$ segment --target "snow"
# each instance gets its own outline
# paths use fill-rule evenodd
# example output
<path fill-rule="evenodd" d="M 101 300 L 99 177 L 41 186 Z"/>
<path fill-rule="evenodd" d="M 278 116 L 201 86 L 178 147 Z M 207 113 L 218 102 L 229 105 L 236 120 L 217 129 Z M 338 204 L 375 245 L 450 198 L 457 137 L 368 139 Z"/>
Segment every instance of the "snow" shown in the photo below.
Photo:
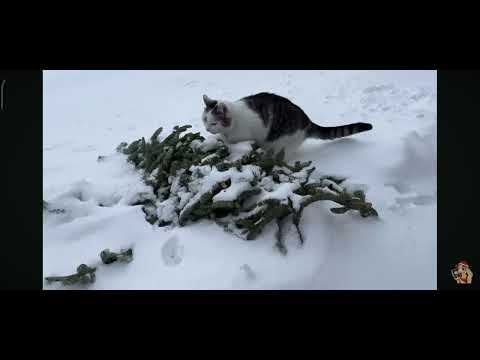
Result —
<path fill-rule="evenodd" d="M 261 201 L 269 199 L 280 199 L 278 200 L 286 199 L 291 195 L 293 191 L 297 190 L 299 187 L 299 185 L 294 183 L 287 182 L 285 183 L 281 183 L 277 185 L 275 189 L 274 190 L 270 192 L 266 192 L 264 196 L 261 197 Z"/>
<path fill-rule="evenodd" d="M 157 209 L 157 215 L 159 220 L 166 222 L 170 222 L 176 220 L 177 216 L 175 210 L 179 202 L 177 197 L 171 197 L 167 199 L 158 204 Z"/>
<path fill-rule="evenodd" d="M 217 137 L 211 136 L 206 136 L 205 140 L 203 141 L 199 147 L 199 149 L 205 152 L 211 151 L 217 147 L 218 141 Z M 194 150 L 196 147 L 194 144 L 193 146 Z"/>
<path fill-rule="evenodd" d="M 228 161 L 233 162 L 238 160 L 242 158 L 242 156 L 246 154 L 250 151 L 251 151 L 253 142 L 247 141 L 243 141 L 245 142 L 241 142 L 233 144 L 229 144 L 229 148 L 230 154 L 228 158 L 227 159 Z"/>
<path fill-rule="evenodd" d="M 341 187 L 334 182 L 328 179 L 324 179 L 322 182 L 322 185 L 330 187 L 334 190 L 338 192 L 342 192 L 343 191 Z"/>
<path fill-rule="evenodd" d="M 238 183 L 232 182 L 232 183 L 228 188 L 221 191 L 212 198 L 213 202 L 224 201 L 232 201 L 238 198 L 239 195 L 244 192 L 251 189 L 252 187 L 248 182 L 244 182 Z"/>
<path fill-rule="evenodd" d="M 205 163 L 218 156 L 218 155 L 214 153 L 209 155 L 208 155 L 203 158 L 201 162 L 201 163 Z"/>
<path fill-rule="evenodd" d="M 436 71 L 350 71 L 44 71 L 43 169 L 43 198 L 53 206 L 65 208 L 65 213 L 44 215 L 43 236 L 43 276 L 72 274 L 80 263 L 97 266 L 96 281 L 88 289 L 436 289 L 436 179 L 437 146 Z M 165 137 L 175 125 L 192 124 L 191 130 L 208 137 L 201 120 L 203 105 L 202 95 L 233 100 L 261 91 L 273 92 L 290 98 L 320 125 L 333 126 L 359 121 L 373 123 L 372 131 L 333 141 L 307 140 L 295 155 L 295 160 L 312 161 L 316 169 L 311 178 L 326 174 L 346 177 L 345 186 L 363 190 L 380 215 L 380 219 L 364 218 L 352 211 L 339 216 L 329 212 L 332 202 L 317 202 L 306 208 L 301 223 L 305 244 L 301 247 L 294 227 L 286 228 L 287 256 L 282 256 L 274 246 L 276 225 L 268 226 L 257 241 L 244 241 L 226 232 L 213 222 L 205 220 L 182 227 L 156 227 L 147 223 L 140 206 L 131 206 L 140 197 L 151 196 L 151 189 L 142 183 L 141 176 L 115 149 L 122 141 L 130 142 L 143 137 L 147 140 L 160 125 Z M 115 251 L 133 247 L 134 258 L 130 264 L 101 265 L 99 254 L 105 248 Z M 232 147 L 237 159 L 248 149 L 247 143 Z M 75 289 L 81 286 L 63 287 L 59 284 L 45 285 L 45 289 Z M 188 194 L 177 190 L 182 205 L 192 200 Z M 206 166 L 197 168 L 207 174 L 215 170 Z M 215 139 L 211 137 L 206 146 L 215 146 Z M 107 156 L 103 161 L 97 161 L 98 155 Z"/>

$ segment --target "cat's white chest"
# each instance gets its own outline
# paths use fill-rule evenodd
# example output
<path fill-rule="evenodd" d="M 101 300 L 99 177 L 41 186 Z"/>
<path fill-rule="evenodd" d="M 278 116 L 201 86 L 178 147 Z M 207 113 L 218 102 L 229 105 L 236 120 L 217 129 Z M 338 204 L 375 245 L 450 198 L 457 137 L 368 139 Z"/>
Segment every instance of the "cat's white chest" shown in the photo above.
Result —
<path fill-rule="evenodd" d="M 232 115 L 234 119 L 234 123 L 231 129 L 226 133 L 224 135 L 230 143 L 234 143 L 244 141 L 249 141 L 253 140 L 261 144 L 263 144 L 268 134 L 269 129 L 264 124 L 262 119 L 245 104 L 240 101 L 232 104 Z"/>

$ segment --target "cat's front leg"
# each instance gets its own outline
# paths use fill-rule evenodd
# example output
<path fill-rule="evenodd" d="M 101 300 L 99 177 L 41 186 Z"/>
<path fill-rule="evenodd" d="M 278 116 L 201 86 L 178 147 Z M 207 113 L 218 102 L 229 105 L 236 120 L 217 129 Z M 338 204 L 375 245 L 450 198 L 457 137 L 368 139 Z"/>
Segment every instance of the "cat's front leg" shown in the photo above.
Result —
<path fill-rule="evenodd" d="M 229 144 L 230 142 L 226 135 L 221 133 L 215 135 L 217 139 L 225 143 Z"/>

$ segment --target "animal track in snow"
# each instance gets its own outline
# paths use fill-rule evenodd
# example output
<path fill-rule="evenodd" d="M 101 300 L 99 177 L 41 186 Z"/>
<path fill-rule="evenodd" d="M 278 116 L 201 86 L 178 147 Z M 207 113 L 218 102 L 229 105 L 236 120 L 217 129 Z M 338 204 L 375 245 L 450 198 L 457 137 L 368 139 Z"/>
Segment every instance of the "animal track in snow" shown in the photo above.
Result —
<path fill-rule="evenodd" d="M 398 88 L 391 84 L 380 84 L 365 88 L 360 93 L 360 97 L 359 101 L 363 110 L 370 113 L 379 112 L 386 112 L 401 113 L 413 110 L 417 113 L 423 114 L 428 109 L 429 105 L 425 103 L 436 99 L 436 95 L 435 90 L 424 87 L 410 88 Z M 426 105 L 427 109 L 422 108 Z M 424 117 L 421 115 L 417 117 Z"/>
<path fill-rule="evenodd" d="M 291 73 L 287 73 L 283 82 L 282 86 L 286 88 L 287 97 L 292 100 L 294 99 L 293 94 L 295 93 L 295 89 L 292 86 L 292 75 Z"/>
<path fill-rule="evenodd" d="M 385 186 L 390 186 L 394 188 L 398 193 L 403 194 L 410 192 L 411 192 L 411 188 L 410 185 L 407 184 L 402 182 L 391 182 L 389 183 L 385 183 Z"/>
<path fill-rule="evenodd" d="M 58 148 L 63 147 L 70 144 L 69 142 L 62 142 L 64 143 L 59 143 L 48 146 L 45 146 L 43 149 L 43 151 L 49 151 L 54 150 Z"/>
<path fill-rule="evenodd" d="M 93 145 L 87 145 L 89 146 L 79 147 L 72 149 L 73 152 L 91 152 L 96 150 L 96 147 Z"/>
<path fill-rule="evenodd" d="M 244 274 L 246 280 L 251 281 L 255 279 L 256 277 L 256 275 L 248 264 L 243 264 L 240 268 Z"/>
<path fill-rule="evenodd" d="M 185 87 L 189 87 L 191 88 L 195 87 L 199 85 L 199 81 L 193 80 L 191 81 L 190 81 L 184 84 Z"/>
<path fill-rule="evenodd" d="M 428 89 L 421 87 L 423 88 L 419 88 L 414 94 L 410 96 L 410 100 L 411 99 L 415 101 L 418 101 L 425 98 L 429 97 L 432 95 L 430 91 Z"/>
<path fill-rule="evenodd" d="M 383 92 L 389 90 L 394 90 L 394 85 L 390 84 L 384 84 L 382 85 L 377 85 L 368 87 L 363 90 L 363 92 L 368 94 L 370 93 L 379 92 Z"/>
<path fill-rule="evenodd" d="M 436 201 L 436 196 L 430 195 L 421 194 L 419 195 L 415 195 L 399 197 L 395 197 L 395 203 L 389 206 L 389 210 L 405 215 L 408 211 L 408 210 L 417 206 L 426 206 L 434 204 Z"/>
<path fill-rule="evenodd" d="M 419 206 L 428 205 L 433 204 L 436 200 L 434 196 L 430 195 L 417 195 L 415 196 L 402 197 L 398 197 L 394 200 L 400 205 L 407 205 L 411 204 Z"/>
<path fill-rule="evenodd" d="M 233 279 L 232 284 L 234 288 L 248 288 L 255 283 L 256 279 L 257 279 L 257 275 L 248 264 L 243 264 L 239 269 L 240 271 L 236 273 Z"/>
<path fill-rule="evenodd" d="M 184 247 L 180 245 L 177 236 L 174 235 L 169 239 L 167 241 L 162 247 L 162 258 L 166 266 L 175 266 L 181 263 L 183 259 Z"/>
<path fill-rule="evenodd" d="M 385 183 L 385 186 L 389 186 L 393 187 L 400 196 L 394 197 L 394 203 L 388 207 L 390 210 L 398 212 L 405 214 L 408 209 L 417 206 L 425 206 L 433 204 L 436 202 L 436 194 L 427 194 L 417 193 L 412 187 L 412 186 L 403 182 L 391 182 L 389 183 Z"/>

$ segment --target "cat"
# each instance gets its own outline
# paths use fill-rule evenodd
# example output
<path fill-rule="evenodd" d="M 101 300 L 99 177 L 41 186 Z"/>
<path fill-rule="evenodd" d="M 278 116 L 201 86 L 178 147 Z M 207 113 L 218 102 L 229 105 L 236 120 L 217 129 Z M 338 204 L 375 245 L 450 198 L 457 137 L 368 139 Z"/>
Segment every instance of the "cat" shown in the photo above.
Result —
<path fill-rule="evenodd" d="M 340 138 L 367 131 L 373 129 L 371 124 L 359 122 L 341 126 L 329 127 L 324 127 L 314 124 L 300 107 L 296 105 L 286 98 L 270 93 L 263 92 L 245 97 L 236 101 L 214 100 L 203 94 L 205 106 L 202 116 L 203 123 L 207 131 L 213 134 L 219 134 L 229 143 L 236 143 L 244 141 L 253 141 L 266 150 L 272 150 L 277 153 L 283 150 L 287 154 L 293 154 L 307 138 L 314 138 L 328 140 Z"/>

